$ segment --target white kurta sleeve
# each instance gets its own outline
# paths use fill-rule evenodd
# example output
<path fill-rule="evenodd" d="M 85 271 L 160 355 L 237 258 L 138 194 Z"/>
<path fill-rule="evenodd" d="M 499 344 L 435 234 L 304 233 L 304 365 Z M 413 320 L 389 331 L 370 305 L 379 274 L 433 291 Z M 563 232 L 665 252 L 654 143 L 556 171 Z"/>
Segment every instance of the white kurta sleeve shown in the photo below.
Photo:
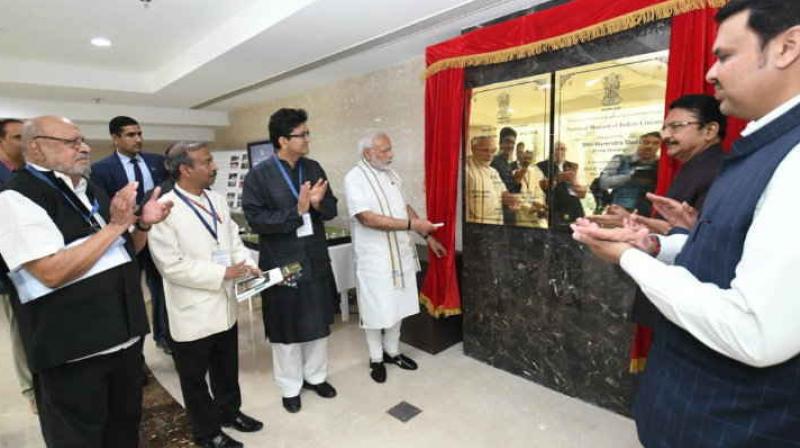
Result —
<path fill-rule="evenodd" d="M 3 210 L 3 219 L 0 219 L 0 251 L 10 271 L 14 271 L 26 263 L 35 260 L 54 254 L 65 247 L 63 235 L 44 209 L 16 191 L 7 190 L 0 193 L 0 210 Z"/>
<path fill-rule="evenodd" d="M 373 210 L 373 194 L 369 190 L 371 187 L 360 170 L 356 167 L 347 174 L 344 181 L 345 193 L 348 209 L 349 216 L 353 217 L 365 211 L 371 211 L 380 214 L 380 210 Z"/>
<path fill-rule="evenodd" d="M 759 367 L 775 365 L 800 354 L 800 300 L 795 296 L 800 284 L 797 268 L 800 264 L 800 233 L 796 229 L 800 216 L 800 209 L 794 206 L 797 174 L 800 170 L 800 144 L 777 168 L 758 204 L 744 243 L 743 251 L 729 289 L 723 289 L 712 283 L 702 283 L 683 267 L 667 265 L 635 249 L 625 251 L 620 261 L 621 267 L 636 281 L 653 304 L 671 321 L 717 352 L 748 365 Z"/>

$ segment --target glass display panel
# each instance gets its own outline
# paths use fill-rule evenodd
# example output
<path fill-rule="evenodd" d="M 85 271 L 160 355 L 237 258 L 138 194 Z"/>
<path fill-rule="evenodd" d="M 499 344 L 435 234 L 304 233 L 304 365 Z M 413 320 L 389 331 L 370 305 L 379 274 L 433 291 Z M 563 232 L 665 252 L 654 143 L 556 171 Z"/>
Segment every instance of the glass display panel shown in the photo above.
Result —
<path fill-rule="evenodd" d="M 471 98 L 469 127 L 467 133 L 467 143 L 465 177 L 466 221 L 472 223 L 517 225 L 526 227 L 547 228 L 547 213 L 545 193 L 541 186 L 546 180 L 537 164 L 546 159 L 549 153 L 547 143 L 550 132 L 551 73 L 473 89 Z"/>

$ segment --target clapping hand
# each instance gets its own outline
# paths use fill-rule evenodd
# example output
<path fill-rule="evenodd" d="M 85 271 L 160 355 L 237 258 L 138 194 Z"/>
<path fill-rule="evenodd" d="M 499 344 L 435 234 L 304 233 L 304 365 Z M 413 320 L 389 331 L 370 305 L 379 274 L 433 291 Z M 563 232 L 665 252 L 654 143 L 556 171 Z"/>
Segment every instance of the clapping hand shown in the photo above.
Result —
<path fill-rule="evenodd" d="M 698 215 L 698 211 L 686 202 L 679 202 L 673 199 L 657 195 L 651 193 L 647 193 L 647 197 L 652 203 L 654 208 L 668 223 L 674 227 L 679 227 L 687 229 L 691 229 L 696 223 Z"/>
<path fill-rule="evenodd" d="M 303 215 L 309 211 L 310 203 L 310 188 L 311 190 L 310 182 L 305 182 L 301 185 L 298 198 L 297 209 L 299 214 Z"/>
<path fill-rule="evenodd" d="M 609 262 L 618 263 L 621 256 L 624 251 L 631 248 L 638 248 L 648 253 L 653 252 L 653 244 L 647 228 L 627 218 L 623 221 L 623 227 L 608 229 L 601 228 L 598 224 L 584 218 L 580 218 L 570 225 L 573 231 L 573 239 L 586 245 L 598 257 Z"/>
<path fill-rule="evenodd" d="M 328 181 L 321 178 L 311 187 L 309 194 L 309 198 L 311 206 L 318 209 L 320 203 L 324 197 L 327 191 L 328 185 Z"/>
<path fill-rule="evenodd" d="M 126 230 L 135 223 L 137 218 L 135 214 L 136 208 L 136 197 L 138 182 L 130 182 L 113 196 L 110 205 L 110 224 L 118 226 L 122 229 Z"/>
<path fill-rule="evenodd" d="M 158 201 L 161 193 L 161 188 L 156 186 L 149 198 L 143 205 L 141 209 L 141 215 L 139 219 L 143 225 L 148 226 L 158 223 L 164 220 L 169 214 L 173 205 L 173 202 L 169 200 L 163 201 Z"/>

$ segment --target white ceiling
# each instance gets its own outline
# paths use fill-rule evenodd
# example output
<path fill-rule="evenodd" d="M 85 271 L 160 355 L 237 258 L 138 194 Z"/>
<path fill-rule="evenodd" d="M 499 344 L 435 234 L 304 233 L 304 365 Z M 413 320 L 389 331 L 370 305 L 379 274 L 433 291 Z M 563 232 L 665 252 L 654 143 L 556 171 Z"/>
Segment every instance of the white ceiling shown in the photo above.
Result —
<path fill-rule="evenodd" d="M 426 46 L 458 35 L 460 30 L 544 2 L 539 0 L 153 0 L 146 9 L 142 0 L 0 0 L 0 113 L 15 113 L 2 103 L 26 103 L 28 112 L 41 102 L 63 102 L 111 105 L 136 105 L 154 112 L 163 107 L 172 110 L 194 108 L 212 115 L 206 121 L 219 122 L 219 111 L 294 94 L 305 89 L 386 67 L 423 54 Z M 109 48 L 95 48 L 88 41 L 95 36 L 109 37 L 114 45 Z M 175 125 L 192 125 L 199 115 L 187 114 L 186 121 Z M 159 113 L 153 113 L 152 122 L 163 121 Z"/>

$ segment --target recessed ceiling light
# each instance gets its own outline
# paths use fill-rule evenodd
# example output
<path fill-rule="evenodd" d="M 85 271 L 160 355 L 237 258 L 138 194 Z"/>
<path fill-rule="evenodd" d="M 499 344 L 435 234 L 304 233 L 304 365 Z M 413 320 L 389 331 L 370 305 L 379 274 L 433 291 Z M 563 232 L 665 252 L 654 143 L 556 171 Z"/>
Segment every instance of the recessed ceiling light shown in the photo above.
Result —
<path fill-rule="evenodd" d="M 109 39 L 102 37 L 96 37 L 90 40 L 91 44 L 97 47 L 109 47 L 113 44 L 112 43 Z"/>

